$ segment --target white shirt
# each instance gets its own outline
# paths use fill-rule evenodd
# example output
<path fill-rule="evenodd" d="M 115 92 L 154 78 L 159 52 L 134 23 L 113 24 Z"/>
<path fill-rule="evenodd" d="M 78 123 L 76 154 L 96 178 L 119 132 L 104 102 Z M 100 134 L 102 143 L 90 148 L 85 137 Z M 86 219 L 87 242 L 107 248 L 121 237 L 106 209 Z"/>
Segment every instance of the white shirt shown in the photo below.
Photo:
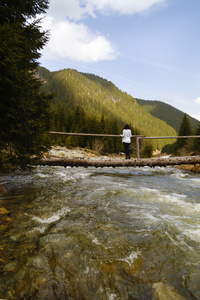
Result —
<path fill-rule="evenodd" d="M 125 143 L 131 143 L 131 141 L 132 133 L 130 129 L 123 129 L 123 134 L 120 136 L 123 137 L 122 142 Z"/>

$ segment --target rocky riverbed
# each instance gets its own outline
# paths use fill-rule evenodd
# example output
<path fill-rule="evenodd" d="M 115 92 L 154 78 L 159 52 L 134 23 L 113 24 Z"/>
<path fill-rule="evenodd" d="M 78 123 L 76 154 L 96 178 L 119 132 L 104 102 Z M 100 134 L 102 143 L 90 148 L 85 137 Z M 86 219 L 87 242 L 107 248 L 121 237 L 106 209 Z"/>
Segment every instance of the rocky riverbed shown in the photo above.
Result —
<path fill-rule="evenodd" d="M 175 166 L 178 168 L 183 170 L 192 172 L 196 173 L 200 173 L 200 164 L 194 164 L 196 165 L 188 164 L 190 165 L 185 165 Z"/>
<path fill-rule="evenodd" d="M 121 159 L 125 157 L 124 153 L 114 154 L 106 156 L 102 156 L 102 155 L 92 150 L 80 148 L 75 148 L 69 149 L 63 146 L 55 146 L 51 148 L 51 150 L 47 153 L 45 154 L 45 158 L 58 158 L 81 159 L 105 159 L 103 160 L 110 159 Z"/>

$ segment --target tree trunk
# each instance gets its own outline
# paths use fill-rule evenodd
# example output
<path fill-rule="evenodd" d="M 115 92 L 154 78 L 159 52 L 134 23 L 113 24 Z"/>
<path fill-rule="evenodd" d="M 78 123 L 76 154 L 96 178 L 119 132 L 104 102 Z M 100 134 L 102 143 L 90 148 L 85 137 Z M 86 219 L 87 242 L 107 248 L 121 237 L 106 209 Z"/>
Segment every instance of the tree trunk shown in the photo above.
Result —
<path fill-rule="evenodd" d="M 99 159 L 80 159 L 58 158 L 52 158 L 48 159 L 46 158 L 41 160 L 38 164 L 41 165 L 57 166 L 61 166 L 68 167 L 66 166 L 77 167 L 90 167 L 88 166 L 97 167 L 135 167 L 140 166 L 138 167 L 147 166 L 153 167 L 158 166 L 169 166 L 187 164 L 200 164 L 200 156 L 186 156 L 184 157 L 175 157 L 161 158 L 163 157 L 157 158 L 132 159 L 128 160 L 120 159 L 117 160 L 113 159 L 105 159 L 107 160 Z"/>

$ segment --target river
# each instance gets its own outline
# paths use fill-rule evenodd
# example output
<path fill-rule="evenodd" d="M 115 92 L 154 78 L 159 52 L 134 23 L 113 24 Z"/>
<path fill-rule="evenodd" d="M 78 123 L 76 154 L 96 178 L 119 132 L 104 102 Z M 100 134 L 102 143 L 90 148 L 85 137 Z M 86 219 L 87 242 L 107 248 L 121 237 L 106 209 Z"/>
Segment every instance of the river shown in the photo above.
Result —
<path fill-rule="evenodd" d="M 1 230 L 0 253 L 0 299 L 70 299 L 103 300 L 154 299 L 167 300 L 200 299 L 200 175 L 170 167 L 162 168 L 84 168 L 44 167 L 39 166 L 25 171 L 17 171 L 5 176 L 0 176 L 0 183 L 9 191 L 1 197 L 3 206 L 8 210 L 11 221 L 5 231 Z"/>

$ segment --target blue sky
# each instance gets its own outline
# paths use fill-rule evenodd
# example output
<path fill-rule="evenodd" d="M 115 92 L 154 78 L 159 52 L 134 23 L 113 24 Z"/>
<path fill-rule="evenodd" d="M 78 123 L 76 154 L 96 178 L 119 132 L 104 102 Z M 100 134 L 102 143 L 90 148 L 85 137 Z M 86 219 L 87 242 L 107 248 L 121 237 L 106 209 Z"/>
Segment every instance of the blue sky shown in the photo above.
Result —
<path fill-rule="evenodd" d="M 151 100 L 159 100 L 169 104 L 190 115 L 200 120 L 200 0 L 194 0 L 66 0 L 50 0 L 50 7 L 42 22 L 42 28 L 50 30 L 50 40 L 43 50 L 40 64 L 51 71 L 55 71 L 67 68 L 72 68 L 82 72 L 92 73 L 111 81 L 121 90 L 126 92 L 136 98 Z"/>

